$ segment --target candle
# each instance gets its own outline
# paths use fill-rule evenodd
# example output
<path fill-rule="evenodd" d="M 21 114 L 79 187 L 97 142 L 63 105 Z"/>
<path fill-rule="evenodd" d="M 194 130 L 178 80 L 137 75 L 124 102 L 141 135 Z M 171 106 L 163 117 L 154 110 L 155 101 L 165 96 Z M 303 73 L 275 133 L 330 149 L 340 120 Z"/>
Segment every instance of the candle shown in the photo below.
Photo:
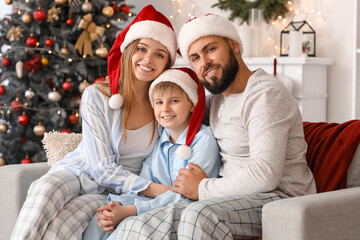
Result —
<path fill-rule="evenodd" d="M 289 40 L 289 57 L 300 57 L 302 53 L 302 32 L 298 31 L 290 31 Z"/>

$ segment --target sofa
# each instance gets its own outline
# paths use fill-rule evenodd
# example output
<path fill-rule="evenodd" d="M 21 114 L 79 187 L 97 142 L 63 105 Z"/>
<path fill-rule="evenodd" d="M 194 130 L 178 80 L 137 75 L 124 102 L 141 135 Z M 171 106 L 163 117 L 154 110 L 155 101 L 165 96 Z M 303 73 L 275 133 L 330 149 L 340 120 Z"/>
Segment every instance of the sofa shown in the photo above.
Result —
<path fill-rule="evenodd" d="M 313 172 L 319 193 L 310 195 L 285 199 L 269 203 L 264 206 L 262 215 L 263 227 L 263 240 L 351 240 L 360 239 L 360 137 L 360 120 L 353 120 L 342 124 L 332 123 L 316 123 L 304 122 L 305 137 L 308 144 L 307 162 Z M 0 168 L 0 174 L 2 181 L 0 185 L 0 240 L 8 240 L 15 223 L 17 216 L 26 197 L 27 190 L 32 182 L 46 173 L 50 167 L 47 162 L 18 165 L 7 165 Z M 66 145 L 66 141 L 62 140 L 62 146 Z"/>

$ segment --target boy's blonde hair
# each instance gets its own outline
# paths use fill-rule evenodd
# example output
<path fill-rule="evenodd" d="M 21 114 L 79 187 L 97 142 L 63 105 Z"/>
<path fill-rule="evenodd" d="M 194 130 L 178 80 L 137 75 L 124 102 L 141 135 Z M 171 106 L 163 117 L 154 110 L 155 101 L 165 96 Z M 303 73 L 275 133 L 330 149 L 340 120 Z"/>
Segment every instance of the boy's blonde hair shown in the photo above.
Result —
<path fill-rule="evenodd" d="M 166 82 L 161 82 L 154 87 L 153 90 L 152 94 L 154 94 L 156 92 L 160 94 L 161 95 L 165 93 L 166 92 L 175 93 L 173 92 L 178 92 L 185 95 L 189 102 L 190 101 L 192 103 L 190 99 L 186 93 L 181 87 L 176 84 L 172 82 L 168 82 L 164 81 Z M 153 96 L 149 96 L 152 98 L 153 98 Z"/>

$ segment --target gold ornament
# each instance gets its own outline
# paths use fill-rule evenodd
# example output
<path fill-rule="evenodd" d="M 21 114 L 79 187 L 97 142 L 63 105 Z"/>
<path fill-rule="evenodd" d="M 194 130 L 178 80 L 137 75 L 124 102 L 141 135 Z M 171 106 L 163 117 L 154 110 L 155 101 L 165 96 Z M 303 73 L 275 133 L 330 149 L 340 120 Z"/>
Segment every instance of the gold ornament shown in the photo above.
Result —
<path fill-rule="evenodd" d="M 34 127 L 33 131 L 36 136 L 40 136 L 44 135 L 44 134 L 46 130 L 45 128 L 41 123 L 40 121 L 38 125 Z"/>
<path fill-rule="evenodd" d="M 101 58 L 106 58 L 108 53 L 108 52 L 107 48 L 103 46 L 103 43 L 102 43 L 100 48 L 96 49 L 95 53 L 97 53 L 95 54 Z"/>
<path fill-rule="evenodd" d="M 114 14 L 114 9 L 110 6 L 105 6 L 102 10 L 103 15 L 108 18 L 112 17 Z"/>
<path fill-rule="evenodd" d="M 6 124 L 3 122 L 0 124 L 0 133 L 6 133 L 8 128 Z"/>
<path fill-rule="evenodd" d="M 7 35 L 7 37 L 9 40 L 11 42 L 15 40 L 19 40 L 23 36 L 22 31 L 24 30 L 20 28 L 22 27 L 17 26 L 19 27 L 12 26 L 8 32 Z"/>
<path fill-rule="evenodd" d="M 18 61 L 15 66 L 16 72 L 17 75 L 19 79 L 22 79 L 23 75 L 23 72 L 25 64 L 21 61 Z"/>
<path fill-rule="evenodd" d="M 13 3 L 13 1 L 11 0 L 5 0 L 5 3 L 9 5 Z"/>
<path fill-rule="evenodd" d="M 47 66 L 48 64 L 48 59 L 46 57 L 42 56 L 41 59 L 41 61 L 42 65 Z"/>
<path fill-rule="evenodd" d="M 61 53 L 65 55 L 68 55 L 70 53 L 66 46 L 64 45 L 60 50 Z"/>
<path fill-rule="evenodd" d="M 2 166 L 6 165 L 6 160 L 2 157 L 0 157 L 0 166 Z"/>
<path fill-rule="evenodd" d="M 85 80 L 83 82 L 79 84 L 79 88 L 78 88 L 81 94 L 82 93 L 85 91 L 85 90 L 90 84 Z"/>
<path fill-rule="evenodd" d="M 81 8 L 83 12 L 87 13 L 91 11 L 92 9 L 92 4 L 87 1 L 89 0 L 87 0 L 82 4 Z"/>
<path fill-rule="evenodd" d="M 104 34 L 105 28 L 103 27 L 96 26 L 96 24 L 92 22 L 92 15 L 89 13 L 84 16 L 81 20 L 79 24 L 79 28 L 85 29 L 84 30 L 76 42 L 74 49 L 78 50 L 81 55 L 88 55 L 93 56 L 91 42 L 97 40 L 98 36 L 102 36 Z"/>
<path fill-rule="evenodd" d="M 47 16 L 47 22 L 51 22 L 55 20 L 58 20 L 59 18 L 59 16 L 58 16 L 61 12 L 61 8 L 59 7 L 60 8 L 55 8 L 55 6 L 54 6 L 48 11 Z"/>
<path fill-rule="evenodd" d="M 22 21 L 26 24 L 31 22 L 32 21 L 32 17 L 29 13 L 25 12 L 27 13 L 24 13 L 22 17 Z"/>
<path fill-rule="evenodd" d="M 65 0 L 55 0 L 55 3 L 59 5 L 61 5 L 65 3 L 67 1 Z"/>

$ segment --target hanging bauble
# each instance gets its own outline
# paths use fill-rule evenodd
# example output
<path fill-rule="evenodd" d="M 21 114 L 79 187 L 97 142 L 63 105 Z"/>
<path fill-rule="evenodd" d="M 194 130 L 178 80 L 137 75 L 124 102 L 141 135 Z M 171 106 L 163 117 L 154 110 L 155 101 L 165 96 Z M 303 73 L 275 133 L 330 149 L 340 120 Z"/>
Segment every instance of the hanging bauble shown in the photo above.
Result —
<path fill-rule="evenodd" d="M 110 6 L 106 6 L 102 9 L 102 13 L 105 17 L 109 18 L 113 16 L 114 14 L 114 9 Z"/>
<path fill-rule="evenodd" d="M 26 24 L 30 23 L 32 21 L 32 17 L 29 13 L 25 12 L 22 17 L 22 21 Z"/>
<path fill-rule="evenodd" d="M 105 77 L 101 76 L 100 76 L 94 80 L 94 83 L 100 83 L 105 81 L 107 79 Z"/>
<path fill-rule="evenodd" d="M 66 133 L 70 134 L 71 132 L 71 130 L 65 128 L 61 130 L 60 133 Z"/>
<path fill-rule="evenodd" d="M 66 22 L 67 25 L 69 26 L 73 26 L 74 24 L 74 19 L 72 18 L 68 18 Z"/>
<path fill-rule="evenodd" d="M 27 155 L 26 156 L 23 160 L 22 158 L 21 164 L 27 164 L 32 163 L 30 159 L 29 159 Z"/>
<path fill-rule="evenodd" d="M 6 133 L 8 129 L 7 125 L 3 122 L 0 124 L 0 133 Z"/>
<path fill-rule="evenodd" d="M 2 166 L 6 165 L 6 161 L 5 158 L 1 157 L 0 158 L 0 166 Z"/>
<path fill-rule="evenodd" d="M 129 14 L 130 12 L 130 7 L 128 5 L 124 4 L 120 6 L 120 11 L 121 11 L 126 14 Z"/>
<path fill-rule="evenodd" d="M 43 10 L 42 11 L 39 7 L 33 14 L 34 19 L 38 21 L 41 21 L 45 19 L 46 14 Z"/>
<path fill-rule="evenodd" d="M 8 67 L 11 66 L 11 60 L 7 57 L 2 60 L 2 64 L 4 67 Z"/>
<path fill-rule="evenodd" d="M 95 52 L 97 56 L 99 56 L 101 58 L 106 58 L 108 53 L 108 49 L 101 44 L 101 45 L 98 49 L 97 48 Z"/>
<path fill-rule="evenodd" d="M 40 136 L 44 135 L 44 134 L 46 130 L 45 128 L 41 123 L 40 121 L 39 124 L 34 127 L 33 131 L 36 136 Z"/>
<path fill-rule="evenodd" d="M 27 46 L 30 47 L 34 47 L 36 46 L 38 41 L 36 37 L 33 37 L 31 34 L 31 36 L 27 38 L 26 43 Z"/>
<path fill-rule="evenodd" d="M 29 121 L 29 118 L 24 112 L 22 116 L 21 114 L 18 118 L 18 121 L 20 125 L 24 126 L 28 125 Z"/>
<path fill-rule="evenodd" d="M 68 80 L 66 80 L 63 84 L 62 86 L 63 90 L 70 91 L 72 87 L 72 83 Z"/>
<path fill-rule="evenodd" d="M 61 98 L 62 98 L 60 93 L 54 89 L 52 90 L 54 91 L 49 92 L 48 95 L 49 100 L 53 102 L 57 102 L 61 100 Z"/>
<path fill-rule="evenodd" d="M 55 0 L 55 3 L 59 5 L 61 5 L 65 3 L 67 1 L 65 0 Z"/>
<path fill-rule="evenodd" d="M 4 85 L 0 85 L 0 95 L 4 95 L 6 93 L 6 89 Z"/>
<path fill-rule="evenodd" d="M 15 66 L 17 77 L 20 79 L 22 79 L 23 75 L 23 72 L 25 64 L 21 61 L 18 61 Z"/>
<path fill-rule="evenodd" d="M 45 43 L 48 47 L 49 47 L 53 46 L 54 42 L 52 38 L 50 38 L 46 40 Z"/>
<path fill-rule="evenodd" d="M 77 116 L 74 114 L 73 114 L 69 116 L 68 119 L 69 123 L 73 125 L 77 124 L 78 120 L 78 116 Z"/>
<path fill-rule="evenodd" d="M 70 53 L 67 47 L 64 45 L 60 50 L 61 53 L 65 55 L 68 55 Z"/>
<path fill-rule="evenodd" d="M 20 102 L 18 98 L 17 98 L 11 102 L 11 108 L 14 112 L 18 112 L 21 111 L 22 107 L 22 103 Z"/>
<path fill-rule="evenodd" d="M 24 94 L 26 98 L 30 99 L 34 97 L 35 95 L 35 94 L 31 89 L 30 87 L 28 90 L 26 90 Z"/>
<path fill-rule="evenodd" d="M 2 21 L 8 24 L 12 23 L 11 22 L 11 19 L 7 17 L 6 17 L 2 19 Z"/>
<path fill-rule="evenodd" d="M 116 3 L 112 3 L 114 4 L 111 6 L 113 8 L 114 12 L 118 12 L 119 11 L 119 7 Z"/>
<path fill-rule="evenodd" d="M 83 93 L 85 90 L 90 84 L 85 80 L 79 84 L 79 88 L 78 88 L 80 93 Z"/>
<path fill-rule="evenodd" d="M 9 5 L 10 5 L 14 2 L 11 0 L 5 0 L 5 3 Z"/>
<path fill-rule="evenodd" d="M 91 11 L 92 9 L 92 4 L 87 1 L 89 0 L 87 0 L 82 4 L 81 8 L 83 12 L 87 13 Z"/>
<path fill-rule="evenodd" d="M 47 66 L 49 61 L 48 60 L 46 57 L 42 56 L 41 58 L 41 62 L 43 66 Z"/>

